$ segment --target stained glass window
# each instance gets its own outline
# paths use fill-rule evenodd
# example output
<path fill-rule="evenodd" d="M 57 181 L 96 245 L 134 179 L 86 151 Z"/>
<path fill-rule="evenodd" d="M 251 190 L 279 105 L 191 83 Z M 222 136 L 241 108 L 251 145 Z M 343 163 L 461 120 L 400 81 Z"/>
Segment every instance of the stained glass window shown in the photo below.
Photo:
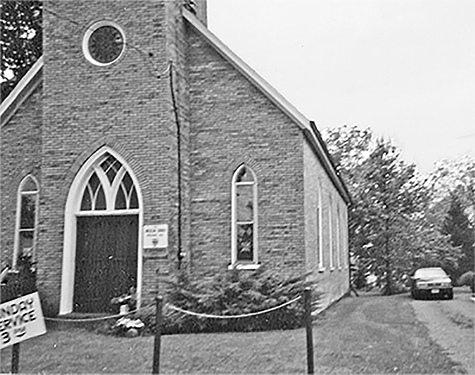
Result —
<path fill-rule="evenodd" d="M 257 252 L 255 240 L 257 237 L 257 228 L 256 224 L 257 212 L 256 213 L 257 191 L 255 177 L 253 172 L 249 167 L 242 165 L 235 173 L 233 181 L 233 234 L 233 254 L 232 258 L 234 263 L 257 263 Z"/>
<path fill-rule="evenodd" d="M 18 207 L 17 231 L 14 250 L 13 267 L 15 269 L 19 258 L 23 256 L 30 257 L 30 261 L 35 262 L 36 231 L 37 223 L 37 217 L 39 190 L 37 181 L 31 176 L 27 176 L 21 183 L 19 188 Z"/>

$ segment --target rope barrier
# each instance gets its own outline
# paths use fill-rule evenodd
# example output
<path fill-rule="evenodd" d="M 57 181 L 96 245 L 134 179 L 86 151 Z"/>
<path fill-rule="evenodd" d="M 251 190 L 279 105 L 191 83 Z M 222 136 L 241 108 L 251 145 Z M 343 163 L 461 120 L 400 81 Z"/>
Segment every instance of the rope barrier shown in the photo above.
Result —
<path fill-rule="evenodd" d="M 194 312 L 182 309 L 170 304 L 167 304 L 166 307 L 185 314 L 201 317 L 207 318 L 222 319 L 231 319 L 249 317 L 265 314 L 272 311 L 282 308 L 295 302 L 302 298 L 302 296 L 299 296 L 290 301 L 284 303 L 278 306 L 264 310 L 256 312 L 244 314 L 236 315 L 218 315 L 199 313 Z"/>
<path fill-rule="evenodd" d="M 119 318 L 134 314 L 134 313 L 148 309 L 154 307 L 154 305 L 150 305 L 143 308 L 134 310 L 126 313 L 121 314 L 117 314 L 103 317 L 91 318 L 74 319 L 64 318 L 56 318 L 44 317 L 45 321 L 60 322 L 90 322 L 103 321 L 112 319 Z"/>
<path fill-rule="evenodd" d="M 166 308 L 169 308 L 178 312 L 199 317 L 207 318 L 222 319 L 232 319 L 249 317 L 261 315 L 280 309 L 289 305 L 301 299 L 303 296 L 299 296 L 278 306 L 273 307 L 265 310 L 245 314 L 233 315 L 216 315 L 212 314 L 198 313 L 180 308 L 175 306 L 171 304 L 166 304 Z M 131 315 L 140 311 L 143 311 L 154 307 L 154 305 L 150 305 L 143 308 L 134 310 L 126 313 L 112 315 L 103 317 L 89 318 L 76 319 L 66 318 L 58 318 L 44 317 L 45 321 L 58 322 L 93 322 L 104 321 L 112 319 L 121 318 Z"/>

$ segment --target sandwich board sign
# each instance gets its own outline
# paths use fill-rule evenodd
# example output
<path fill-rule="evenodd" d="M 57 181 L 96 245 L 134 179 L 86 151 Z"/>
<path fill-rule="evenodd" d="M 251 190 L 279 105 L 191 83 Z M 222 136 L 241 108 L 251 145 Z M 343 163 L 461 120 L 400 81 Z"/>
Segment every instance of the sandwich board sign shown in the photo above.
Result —
<path fill-rule="evenodd" d="M 0 349 L 17 344 L 26 340 L 46 333 L 46 329 L 40 303 L 39 294 L 36 292 L 1 304 L 0 307 Z"/>

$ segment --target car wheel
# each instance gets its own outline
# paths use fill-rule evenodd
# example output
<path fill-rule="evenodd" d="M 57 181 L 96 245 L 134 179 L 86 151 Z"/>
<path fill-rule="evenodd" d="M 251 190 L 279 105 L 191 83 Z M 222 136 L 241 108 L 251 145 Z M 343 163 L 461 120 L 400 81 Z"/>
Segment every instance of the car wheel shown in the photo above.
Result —
<path fill-rule="evenodd" d="M 413 299 L 417 300 L 419 296 L 418 295 L 415 291 L 411 291 L 411 295 Z"/>
<path fill-rule="evenodd" d="M 447 297 L 450 301 L 451 300 L 453 299 L 453 290 L 449 290 L 449 292 L 447 293 Z"/>

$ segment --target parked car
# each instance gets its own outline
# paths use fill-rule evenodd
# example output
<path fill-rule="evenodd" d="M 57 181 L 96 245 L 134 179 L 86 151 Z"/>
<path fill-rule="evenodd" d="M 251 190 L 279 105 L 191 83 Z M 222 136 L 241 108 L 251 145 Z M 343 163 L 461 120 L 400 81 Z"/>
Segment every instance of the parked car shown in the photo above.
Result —
<path fill-rule="evenodd" d="M 415 272 L 411 279 L 411 294 L 414 299 L 418 299 L 424 297 L 445 297 L 449 299 L 453 299 L 453 289 L 451 279 L 441 267 L 433 267 L 431 268 L 421 268 L 415 271 Z"/>

